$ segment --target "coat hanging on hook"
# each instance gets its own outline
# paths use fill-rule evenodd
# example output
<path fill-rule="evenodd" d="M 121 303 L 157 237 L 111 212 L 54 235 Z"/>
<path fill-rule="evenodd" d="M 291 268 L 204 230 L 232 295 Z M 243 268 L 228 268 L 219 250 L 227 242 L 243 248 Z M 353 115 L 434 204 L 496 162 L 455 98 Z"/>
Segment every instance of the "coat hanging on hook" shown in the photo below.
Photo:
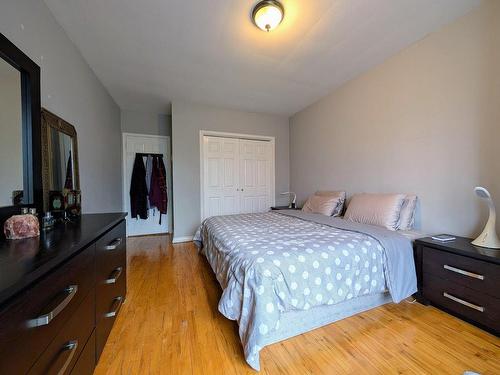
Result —
<path fill-rule="evenodd" d="M 166 169 L 163 160 L 161 156 L 153 156 L 153 162 L 151 178 L 151 187 L 149 191 L 149 200 L 151 207 L 156 207 L 160 213 L 160 219 L 159 223 L 161 224 L 161 214 L 167 214 L 168 200 L 167 192 L 166 175 Z"/>
<path fill-rule="evenodd" d="M 166 170 L 162 154 L 142 153 L 136 153 L 134 164 L 130 191 L 131 213 L 131 218 L 136 218 L 147 219 L 149 215 L 149 210 L 153 208 L 153 215 L 155 208 L 160 212 L 159 225 L 162 219 L 161 215 L 167 214 L 168 200 L 167 193 Z M 145 164 L 144 157 L 147 157 Z"/>
<path fill-rule="evenodd" d="M 148 192 L 146 182 L 146 172 L 142 156 L 140 154 L 136 154 L 132 173 L 130 189 L 130 195 L 131 217 L 135 218 L 148 219 Z"/>

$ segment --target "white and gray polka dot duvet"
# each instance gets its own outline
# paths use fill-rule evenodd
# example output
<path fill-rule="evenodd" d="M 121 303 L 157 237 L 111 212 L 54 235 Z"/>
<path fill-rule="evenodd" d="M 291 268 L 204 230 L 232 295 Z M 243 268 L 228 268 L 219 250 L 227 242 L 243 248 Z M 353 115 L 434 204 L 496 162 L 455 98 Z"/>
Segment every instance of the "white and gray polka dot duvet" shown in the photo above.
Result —
<path fill-rule="evenodd" d="M 364 295 L 380 293 L 388 289 L 394 301 L 398 302 L 416 291 L 416 280 L 410 241 L 394 232 L 371 226 L 346 222 L 345 220 L 294 211 L 282 211 L 254 214 L 245 214 L 213 217 L 205 220 L 195 235 L 195 241 L 202 245 L 202 251 L 207 258 L 223 290 L 218 310 L 229 319 L 238 321 L 239 332 L 247 362 L 255 369 L 259 370 L 259 351 L 269 342 L 265 339 L 273 330 L 280 330 L 280 314 L 294 309 L 307 310 L 322 305 L 332 305 Z"/>

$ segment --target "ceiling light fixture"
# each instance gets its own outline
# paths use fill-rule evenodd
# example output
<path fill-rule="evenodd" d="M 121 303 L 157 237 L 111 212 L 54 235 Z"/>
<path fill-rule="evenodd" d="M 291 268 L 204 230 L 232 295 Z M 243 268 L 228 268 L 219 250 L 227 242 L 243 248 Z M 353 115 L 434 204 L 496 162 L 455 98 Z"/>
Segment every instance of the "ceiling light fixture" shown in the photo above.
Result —
<path fill-rule="evenodd" d="M 281 3 L 277 1 L 273 0 L 263 0 L 256 4 L 252 12 L 252 18 L 255 25 L 262 30 L 268 32 L 276 28 L 280 24 L 283 19 L 284 13 L 284 9 Z"/>

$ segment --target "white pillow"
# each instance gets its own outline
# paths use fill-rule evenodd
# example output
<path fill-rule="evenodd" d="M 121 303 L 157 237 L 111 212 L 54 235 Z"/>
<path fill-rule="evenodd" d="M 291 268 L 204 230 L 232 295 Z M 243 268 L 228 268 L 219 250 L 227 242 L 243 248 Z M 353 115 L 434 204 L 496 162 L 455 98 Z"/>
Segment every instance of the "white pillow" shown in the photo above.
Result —
<path fill-rule="evenodd" d="M 398 230 L 409 230 L 413 229 L 415 216 L 415 212 L 418 198 L 416 195 L 410 194 L 405 197 L 403 202 L 398 225 Z"/>
<path fill-rule="evenodd" d="M 365 193 L 354 195 L 352 198 L 345 214 L 344 219 L 355 222 L 379 226 L 383 227 L 390 230 L 394 230 L 398 229 L 398 224 L 400 216 L 402 205 L 405 198 L 405 194 L 370 194 Z"/>
<path fill-rule="evenodd" d="M 331 216 L 338 205 L 341 198 L 337 197 L 311 195 L 308 199 L 304 205 L 302 209 L 303 212 L 314 213 L 322 214 L 327 216 Z"/>
<path fill-rule="evenodd" d="M 317 191 L 316 190 L 315 195 L 319 196 L 339 198 L 337 206 L 333 211 L 332 216 L 336 217 L 341 215 L 343 211 L 346 198 L 346 192 L 344 191 Z"/>

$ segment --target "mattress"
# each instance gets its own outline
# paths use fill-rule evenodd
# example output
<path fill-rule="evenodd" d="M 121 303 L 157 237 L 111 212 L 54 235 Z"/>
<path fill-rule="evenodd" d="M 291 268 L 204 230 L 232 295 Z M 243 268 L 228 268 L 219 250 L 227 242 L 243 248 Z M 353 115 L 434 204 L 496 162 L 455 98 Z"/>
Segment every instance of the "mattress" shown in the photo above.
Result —
<path fill-rule="evenodd" d="M 391 292 L 390 297 L 397 302 L 416 291 L 416 282 L 411 243 L 408 238 L 387 230 L 301 212 L 278 211 L 265 213 L 222 216 L 209 218 L 200 227 L 195 237 L 214 272 L 223 290 L 218 308 L 223 315 L 238 322 L 240 338 L 242 342 L 247 362 L 255 369 L 259 369 L 259 351 L 267 344 L 294 335 L 349 315 L 344 309 L 353 301 L 366 299 L 373 296 L 375 303 L 360 304 L 359 308 L 370 308 L 381 303 L 387 289 Z M 291 319 L 294 315 L 306 318 L 299 326 Z M 323 310 L 328 312 L 320 320 L 315 314 Z M 316 312 L 307 318 L 309 312 Z"/>

